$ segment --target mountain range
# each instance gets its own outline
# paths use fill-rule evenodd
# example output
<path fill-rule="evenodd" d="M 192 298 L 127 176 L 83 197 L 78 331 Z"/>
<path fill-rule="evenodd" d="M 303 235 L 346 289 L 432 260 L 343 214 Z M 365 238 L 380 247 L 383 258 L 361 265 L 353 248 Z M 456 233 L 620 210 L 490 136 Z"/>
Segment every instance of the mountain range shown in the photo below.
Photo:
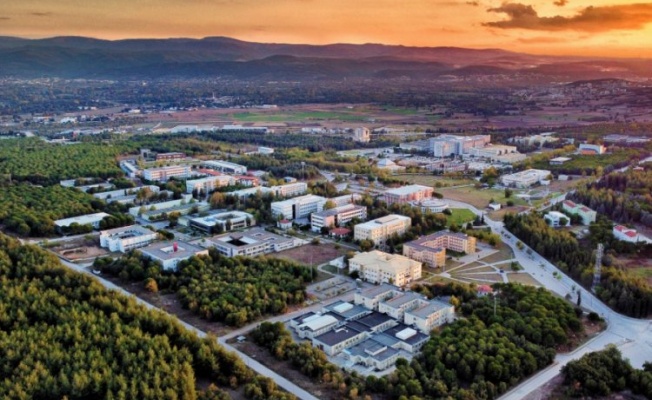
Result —
<path fill-rule="evenodd" d="M 599 78 L 633 78 L 652 77 L 652 60 L 588 58 L 531 55 L 498 49 L 470 49 L 454 47 L 415 47 L 377 44 L 361 44 L 303 45 L 247 42 L 225 37 L 209 37 L 201 39 L 133 39 L 112 41 L 81 37 L 58 37 L 43 39 L 27 39 L 12 37 L 0 37 L 0 77 L 27 78 L 53 77 L 66 78 L 109 79 L 206 78 L 287 80 L 360 78 L 383 79 L 400 77 L 414 79 L 435 79 L 443 76 L 502 75 L 524 75 L 574 79 Z"/>

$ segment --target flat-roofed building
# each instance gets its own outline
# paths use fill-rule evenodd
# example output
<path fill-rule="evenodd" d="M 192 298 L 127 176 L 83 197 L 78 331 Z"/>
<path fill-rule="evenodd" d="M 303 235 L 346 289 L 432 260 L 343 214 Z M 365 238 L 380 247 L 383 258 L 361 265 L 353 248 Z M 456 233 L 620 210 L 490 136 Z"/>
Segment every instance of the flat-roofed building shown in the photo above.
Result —
<path fill-rule="evenodd" d="M 259 186 L 238 190 L 231 192 L 224 193 L 225 196 L 234 196 L 239 198 L 244 199 L 251 196 L 259 195 L 263 195 L 274 194 L 273 190 L 267 187 Z"/>
<path fill-rule="evenodd" d="M 483 147 L 477 147 L 469 149 L 468 154 L 469 154 L 475 157 L 486 158 L 494 161 L 501 156 L 509 154 L 514 154 L 518 153 L 516 146 L 500 145 L 491 145 Z"/>
<path fill-rule="evenodd" d="M 354 133 L 353 140 L 357 142 L 368 143 L 369 143 L 371 139 L 370 135 L 370 131 L 368 128 L 364 127 L 359 127 L 354 130 Z"/>
<path fill-rule="evenodd" d="M 392 214 L 387 216 L 373 220 L 360 224 L 355 225 L 354 230 L 354 240 L 370 240 L 377 245 L 381 245 L 385 243 L 388 238 L 395 234 L 400 235 L 398 236 L 405 234 L 411 225 L 411 218 L 396 214 Z"/>
<path fill-rule="evenodd" d="M 363 197 L 362 196 L 358 194 L 346 194 L 348 195 L 343 195 L 327 199 L 332 202 L 338 207 L 353 203 L 359 200 Z"/>
<path fill-rule="evenodd" d="M 569 161 L 573 159 L 569 157 L 556 157 L 549 160 L 550 165 L 561 165 Z"/>
<path fill-rule="evenodd" d="M 528 169 L 523 171 L 512 174 L 502 176 L 501 181 L 505 187 L 506 186 L 521 188 L 527 188 L 532 186 L 538 183 L 544 183 L 541 181 L 547 181 L 551 174 L 549 170 Z"/>
<path fill-rule="evenodd" d="M 247 173 L 247 167 L 245 166 L 230 162 L 221 160 L 212 160 L 208 161 L 204 161 L 201 165 L 209 169 L 211 169 L 225 173 L 232 174 L 238 174 L 242 175 Z"/>
<path fill-rule="evenodd" d="M 367 217 L 367 206 L 360 206 L 352 204 L 348 204 L 346 205 L 323 211 L 314 213 L 311 214 L 311 229 L 315 232 L 320 232 L 323 227 L 330 228 L 342 226 L 354 219 L 365 220 Z"/>
<path fill-rule="evenodd" d="M 570 218 L 566 215 L 560 212 L 554 211 L 550 211 L 543 217 L 551 227 L 566 227 L 570 225 Z"/>
<path fill-rule="evenodd" d="M 206 194 L 211 192 L 221 187 L 230 186 L 235 185 L 236 181 L 233 176 L 227 175 L 220 175 L 216 176 L 211 176 L 193 180 L 186 180 L 186 191 L 189 195 L 194 192 Z"/>
<path fill-rule="evenodd" d="M 204 255 L 208 255 L 208 250 L 188 243 L 179 241 L 175 242 L 166 241 L 152 244 L 140 249 L 140 252 L 146 257 L 155 261 L 160 262 L 164 270 L 177 270 L 179 262 L 186 260 L 194 256 Z"/>
<path fill-rule="evenodd" d="M 372 338 L 369 338 L 358 344 L 343 350 L 343 354 L 354 364 L 360 364 L 370 368 L 380 371 L 384 370 L 394 365 L 400 354 L 400 351 L 377 341 Z"/>
<path fill-rule="evenodd" d="M 190 166 L 186 165 L 174 165 L 172 166 L 168 166 L 157 168 L 151 168 L 143 170 L 142 173 L 143 178 L 149 181 L 159 181 L 163 182 L 167 181 L 171 178 L 187 178 L 191 175 L 191 171 Z"/>
<path fill-rule="evenodd" d="M 430 199 L 425 199 L 418 202 L 413 203 L 414 207 L 419 207 L 423 213 L 429 212 L 434 213 L 440 213 L 445 211 L 450 206 L 445 202 L 438 199 L 432 198 Z"/>
<path fill-rule="evenodd" d="M 369 309 L 378 311 L 379 303 L 382 301 L 392 298 L 401 292 L 399 287 L 385 283 L 378 286 L 373 286 L 367 289 L 355 293 L 354 298 L 354 303 L 365 307 Z"/>
<path fill-rule="evenodd" d="M 314 195 L 307 195 L 280 201 L 270 203 L 273 217 L 281 217 L 290 220 L 302 218 L 306 218 L 313 213 L 322 211 L 327 199 L 323 197 Z"/>
<path fill-rule="evenodd" d="M 113 252 L 119 251 L 124 253 L 134 249 L 146 246 L 155 241 L 158 237 L 158 233 L 137 225 L 133 225 L 109 230 L 100 231 L 100 247 L 107 248 Z"/>
<path fill-rule="evenodd" d="M 221 232 L 244 228 L 255 225 L 256 222 L 253 215 L 245 212 L 237 211 L 228 211 L 207 216 L 190 219 L 189 226 L 209 234 L 216 232 Z"/>
<path fill-rule="evenodd" d="M 638 231 L 634 229 L 628 228 L 622 225 L 617 225 L 613 227 L 613 231 L 614 237 L 618 240 L 635 243 L 639 241 L 639 236 Z"/>
<path fill-rule="evenodd" d="M 331 315 L 324 315 L 317 314 L 304 319 L 302 323 L 295 328 L 295 330 L 300 338 L 307 339 L 312 339 L 327 332 L 339 324 L 339 320 Z"/>
<path fill-rule="evenodd" d="M 301 195 L 307 192 L 308 187 L 306 182 L 296 182 L 292 183 L 282 185 L 274 186 L 270 188 L 274 194 L 278 197 L 291 197 Z"/>
<path fill-rule="evenodd" d="M 336 316 L 340 319 L 346 321 L 352 321 L 357 320 L 365 316 L 369 315 L 372 311 L 364 307 L 340 300 L 336 301 L 336 302 L 326 305 L 322 308 L 322 313 L 328 313 L 332 314 Z"/>
<path fill-rule="evenodd" d="M 580 154 L 587 155 L 601 155 L 605 153 L 606 153 L 606 147 L 602 145 L 596 144 L 591 144 L 584 143 L 580 144 L 579 149 Z"/>
<path fill-rule="evenodd" d="M 96 193 L 93 194 L 93 197 L 104 200 L 109 203 L 114 202 L 126 202 L 122 199 L 129 199 L 131 203 L 135 200 L 137 193 L 141 190 L 145 189 L 149 189 L 153 193 L 160 193 L 160 188 L 155 185 L 147 185 L 147 186 L 128 188 Z"/>
<path fill-rule="evenodd" d="M 593 210 L 585 206 L 586 205 L 576 203 L 570 200 L 566 200 L 562 202 L 562 210 L 570 214 L 576 214 L 580 216 L 583 225 L 589 225 L 597 220 L 597 213 Z"/>
<path fill-rule="evenodd" d="M 360 323 L 368 327 L 373 333 L 380 332 L 384 331 L 396 325 L 397 325 L 398 321 L 385 314 L 376 311 L 372 311 L 372 312 L 357 320 Z"/>
<path fill-rule="evenodd" d="M 210 247 L 214 247 L 219 253 L 228 257 L 243 256 L 255 257 L 255 256 L 277 252 L 296 247 L 302 244 L 302 240 L 294 238 L 288 238 L 266 231 L 261 228 L 256 228 L 245 232 L 229 233 L 213 237 L 207 240 L 206 245 Z"/>
<path fill-rule="evenodd" d="M 435 157 L 448 157 L 452 155 L 458 155 L 467 154 L 474 148 L 482 148 L 490 143 L 490 135 L 461 136 L 445 134 L 429 139 L 429 147 Z"/>
<path fill-rule="evenodd" d="M 455 313 L 454 307 L 450 304 L 436 300 L 429 300 L 426 304 L 422 304 L 418 307 L 405 312 L 404 317 L 404 324 L 414 326 L 425 334 L 429 334 L 433 329 L 448 323 L 453 322 Z"/>
<path fill-rule="evenodd" d="M 176 207 L 190 203 L 193 199 L 192 195 L 188 194 L 183 194 L 180 199 L 172 200 L 144 205 L 136 206 L 129 208 L 129 214 L 135 217 L 144 215 L 144 211 L 165 211 L 170 210 Z"/>
<path fill-rule="evenodd" d="M 69 218 L 61 219 L 54 221 L 55 227 L 60 230 L 64 230 L 74 224 L 82 226 L 85 225 L 91 225 L 95 229 L 99 229 L 101 221 L 105 218 L 110 216 L 109 214 L 102 212 L 97 213 L 89 214 Z"/>
<path fill-rule="evenodd" d="M 160 153 L 156 154 L 156 161 L 181 161 L 186 159 L 186 155 L 185 153 L 177 152 L 169 152 L 167 153 Z"/>
<path fill-rule="evenodd" d="M 438 267 L 445 264 L 446 256 L 446 249 L 462 253 L 471 254 L 476 251 L 476 238 L 462 233 L 456 233 L 448 231 L 441 231 L 420 238 L 412 242 L 404 243 L 403 248 L 403 255 L 431 267 Z"/>
<path fill-rule="evenodd" d="M 398 323 L 396 326 L 392 327 L 381 333 L 371 336 L 376 340 L 393 348 L 403 350 L 411 354 L 415 354 L 417 352 L 428 342 L 430 338 L 429 334 L 425 334 L 402 323 Z"/>
<path fill-rule="evenodd" d="M 401 287 L 421 278 L 422 268 L 422 263 L 403 256 L 395 254 L 390 254 L 376 250 L 369 252 L 356 254 L 353 258 L 349 259 L 349 269 L 351 272 L 358 271 L 362 279 L 372 283 L 390 283 L 395 285 Z"/>
<path fill-rule="evenodd" d="M 427 303 L 427 299 L 422 295 L 415 292 L 408 291 L 400 293 L 389 299 L 380 302 L 379 305 L 378 311 L 386 314 L 398 320 L 403 321 L 405 312 L 416 308 Z"/>
<path fill-rule="evenodd" d="M 417 202 L 422 200 L 431 198 L 434 191 L 435 190 L 431 187 L 420 185 L 411 185 L 387 190 L 383 194 L 383 200 L 389 205 L 396 203 L 401 204 L 406 204 L 412 202 Z"/>
<path fill-rule="evenodd" d="M 332 356 L 339 354 L 343 350 L 348 347 L 354 346 L 369 337 L 370 333 L 367 327 L 354 321 L 352 321 L 329 331 L 312 339 L 313 346 L 317 347 L 324 351 L 327 355 Z"/>

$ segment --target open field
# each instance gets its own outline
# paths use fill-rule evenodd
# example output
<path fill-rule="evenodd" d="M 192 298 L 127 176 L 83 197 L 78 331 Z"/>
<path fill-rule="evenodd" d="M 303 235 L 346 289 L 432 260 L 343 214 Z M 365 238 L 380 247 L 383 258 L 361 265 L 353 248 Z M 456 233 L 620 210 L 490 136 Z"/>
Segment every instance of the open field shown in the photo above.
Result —
<path fill-rule="evenodd" d="M 640 258 L 620 257 L 615 260 L 615 265 L 623 269 L 628 275 L 646 280 L 648 285 L 652 286 L 652 259 Z"/>
<path fill-rule="evenodd" d="M 504 190 L 490 189 L 477 189 L 472 186 L 467 187 L 453 188 L 444 188 L 438 189 L 438 192 L 442 194 L 445 199 L 450 199 L 467 203 L 472 205 L 479 209 L 483 209 L 487 207 L 489 203 L 493 200 L 504 205 L 509 200 L 513 201 L 515 205 L 527 205 L 526 201 L 515 196 L 516 192 L 514 192 L 510 198 L 505 198 Z"/>
<path fill-rule="evenodd" d="M 458 280 L 466 283 L 485 284 L 501 283 L 503 280 L 499 274 L 480 274 L 478 275 L 450 275 L 454 278 Z"/>
<path fill-rule="evenodd" d="M 453 215 L 445 215 L 447 220 L 447 225 L 455 224 L 459 226 L 466 223 L 471 222 L 475 219 L 475 214 L 471 210 L 465 209 L 450 209 Z"/>
<path fill-rule="evenodd" d="M 426 186 L 437 187 L 443 187 L 465 185 L 471 185 L 475 183 L 475 181 L 467 179 L 454 179 L 440 176 L 436 176 L 431 174 L 396 174 L 392 177 L 406 181 L 413 184 L 418 184 Z"/>
<path fill-rule="evenodd" d="M 490 263 L 496 263 L 502 261 L 509 260 L 513 258 L 513 254 L 510 248 L 504 244 L 501 243 L 497 248 L 498 252 L 490 255 L 482 259 L 483 262 Z"/>
<path fill-rule="evenodd" d="M 520 283 L 526 285 L 537 286 L 541 286 L 541 284 L 534 278 L 529 274 L 525 273 L 508 273 L 507 275 L 509 282 L 516 283 Z"/>

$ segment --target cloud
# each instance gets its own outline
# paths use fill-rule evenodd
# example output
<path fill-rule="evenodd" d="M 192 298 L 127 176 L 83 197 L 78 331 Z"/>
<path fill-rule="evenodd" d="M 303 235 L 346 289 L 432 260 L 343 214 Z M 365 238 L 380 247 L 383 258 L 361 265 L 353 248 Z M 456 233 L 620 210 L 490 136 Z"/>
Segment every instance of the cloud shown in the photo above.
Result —
<path fill-rule="evenodd" d="M 562 7 L 568 4 L 568 0 L 557 0 L 552 3 L 557 6 Z"/>
<path fill-rule="evenodd" d="M 591 32 L 602 32 L 614 30 L 636 30 L 641 29 L 647 24 L 652 22 L 652 3 L 643 3 L 622 5 L 586 7 L 577 14 L 569 17 L 561 16 L 541 17 L 532 6 L 519 3 L 503 3 L 500 7 L 490 8 L 487 12 L 507 14 L 508 20 L 489 22 L 482 24 L 485 26 L 504 29 L 522 29 L 546 31 L 552 31 L 571 30 Z"/>
<path fill-rule="evenodd" d="M 30 15 L 40 17 L 46 17 L 51 16 L 54 14 L 51 12 L 31 12 Z"/>
<path fill-rule="evenodd" d="M 479 1 L 475 0 L 471 1 L 466 1 L 466 3 L 467 5 L 476 6 L 476 7 L 480 5 Z"/>
<path fill-rule="evenodd" d="M 11 17 L 4 16 L 0 16 L 0 21 L 12 20 L 11 19 Z"/>

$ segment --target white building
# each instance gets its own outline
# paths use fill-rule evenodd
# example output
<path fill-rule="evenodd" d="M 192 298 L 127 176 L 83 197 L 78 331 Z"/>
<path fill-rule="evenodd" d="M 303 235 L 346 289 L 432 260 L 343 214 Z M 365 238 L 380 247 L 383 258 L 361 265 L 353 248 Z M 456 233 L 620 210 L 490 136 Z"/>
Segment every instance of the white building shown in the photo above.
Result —
<path fill-rule="evenodd" d="M 527 188 L 532 186 L 543 181 L 546 181 L 551 174 L 551 172 L 547 170 L 529 169 L 523 171 L 512 174 L 502 176 L 501 181 L 505 187 L 506 186 L 520 188 Z"/>
<path fill-rule="evenodd" d="M 443 201 L 438 199 L 430 198 L 413 203 L 414 207 L 419 207 L 423 213 L 429 212 L 434 213 L 440 213 L 444 211 L 449 208 L 449 205 Z"/>
<path fill-rule="evenodd" d="M 409 326 L 414 326 L 423 333 L 430 333 L 434 328 L 453 322 L 455 314 L 454 307 L 450 304 L 440 301 L 434 300 L 430 300 L 416 308 L 405 312 L 404 317 L 404 323 Z"/>
<path fill-rule="evenodd" d="M 183 205 L 188 204 L 193 200 L 192 195 L 184 194 L 181 199 L 173 200 L 145 205 L 141 206 L 134 206 L 129 209 L 129 214 L 135 217 L 137 217 L 145 211 L 162 211 L 172 209 L 179 206 Z"/>
<path fill-rule="evenodd" d="M 441 135 L 437 137 L 429 139 L 429 146 L 432 152 L 435 157 L 448 157 L 452 155 L 470 154 L 471 149 L 484 147 L 490 143 L 490 135 L 459 136 L 453 135 Z"/>
<path fill-rule="evenodd" d="M 601 155 L 605 153 L 606 153 L 606 147 L 602 145 L 582 143 L 579 147 L 579 152 L 584 155 Z"/>
<path fill-rule="evenodd" d="M 269 188 L 261 186 L 256 186 L 258 187 L 253 187 L 234 191 L 225 193 L 225 195 L 238 197 L 238 198 L 242 199 L 259 194 L 263 195 L 270 194 L 274 194 L 273 190 Z"/>
<path fill-rule="evenodd" d="M 582 204 L 577 204 L 570 200 L 566 200 L 562 202 L 562 210 L 570 214 L 576 214 L 580 216 L 582 221 L 582 225 L 589 225 L 597 220 L 597 212 L 587 207 Z"/>
<path fill-rule="evenodd" d="M 280 216 L 285 219 L 291 220 L 308 217 L 310 214 L 322 211 L 327 199 L 323 197 L 314 195 L 306 195 L 282 201 L 272 202 L 271 205 L 272 215 L 276 218 Z"/>
<path fill-rule="evenodd" d="M 159 242 L 140 249 L 141 253 L 146 257 L 156 261 L 160 262 L 164 270 L 176 270 L 180 261 L 186 260 L 196 255 L 208 255 L 208 250 L 196 246 L 188 243 L 179 241 L 180 242 Z"/>
<path fill-rule="evenodd" d="M 276 197 L 291 197 L 301 195 L 307 192 L 308 188 L 307 183 L 303 182 L 295 182 L 287 184 L 283 185 L 273 186 L 270 188 Z"/>
<path fill-rule="evenodd" d="M 331 315 L 324 315 L 316 314 L 305 319 L 302 324 L 298 325 L 295 329 L 299 337 L 303 339 L 312 339 L 327 332 L 339 324 L 339 320 Z"/>
<path fill-rule="evenodd" d="M 342 206 L 327 210 L 325 210 L 311 214 L 311 228 L 313 232 L 320 232 L 323 227 L 331 228 L 334 227 L 342 226 L 354 219 L 365 220 L 367 217 L 367 206 L 360 206 L 352 204 L 347 204 Z"/>
<path fill-rule="evenodd" d="M 510 154 L 518 153 L 516 146 L 498 145 L 491 145 L 483 147 L 476 147 L 469 149 L 468 154 L 477 157 L 490 159 L 491 161 L 495 161 L 497 157 L 505 155 Z"/>
<path fill-rule="evenodd" d="M 354 130 L 354 135 L 353 137 L 354 141 L 366 143 L 370 142 L 371 138 L 370 137 L 370 131 L 368 128 L 364 127 L 359 127 Z"/>
<path fill-rule="evenodd" d="M 132 225 L 133 226 L 122 227 L 109 230 L 101 231 L 100 236 L 100 246 L 109 249 L 109 251 L 114 252 L 118 251 L 124 253 L 136 248 L 144 247 L 155 241 L 159 237 L 157 233 L 140 226 Z"/>
<path fill-rule="evenodd" d="M 234 163 L 226 161 L 219 160 L 203 161 L 201 165 L 209 169 L 211 169 L 225 173 L 232 174 L 238 174 L 243 175 L 247 173 L 247 167 Z"/>
<path fill-rule="evenodd" d="M 629 242 L 635 243 L 640 241 L 638 232 L 634 229 L 628 228 L 622 225 L 617 225 L 613 227 L 613 233 L 616 239 Z"/>
<path fill-rule="evenodd" d="M 221 187 L 230 186 L 235 185 L 235 180 L 233 176 L 227 175 L 220 175 L 216 176 L 211 176 L 203 178 L 192 180 L 187 180 L 186 183 L 187 193 L 190 194 L 194 191 L 201 192 L 205 194 L 209 193 Z"/>
<path fill-rule="evenodd" d="M 168 166 L 157 168 L 151 168 L 143 170 L 142 173 L 143 178 L 149 181 L 159 181 L 164 182 L 168 180 L 173 177 L 178 178 L 188 178 L 191 173 L 191 168 L 187 165 L 174 165 L 172 166 Z"/>
<path fill-rule="evenodd" d="M 216 250 L 227 257 L 244 256 L 254 257 L 260 255 L 278 252 L 303 245 L 305 242 L 301 239 L 277 235 L 260 228 L 256 228 L 245 232 L 229 233 L 213 237 L 207 240 L 207 247 L 215 247 Z"/>
<path fill-rule="evenodd" d="M 570 218 L 566 215 L 560 212 L 554 211 L 550 211 L 543 217 L 551 227 L 565 227 L 570 226 Z"/>
<path fill-rule="evenodd" d="M 253 215 L 245 212 L 237 211 L 229 211 L 203 217 L 193 218 L 189 220 L 189 225 L 190 227 L 204 232 L 208 234 L 244 228 L 255 225 L 256 222 Z"/>
<path fill-rule="evenodd" d="M 377 245 L 385 243 L 387 239 L 394 234 L 403 235 L 408 230 L 411 225 L 411 218 L 405 216 L 393 214 L 360 224 L 355 225 L 354 230 L 354 240 L 370 240 Z"/>
<path fill-rule="evenodd" d="M 95 229 L 99 229 L 100 223 L 105 217 L 109 217 L 110 215 L 101 211 L 100 213 L 89 214 L 85 215 L 62 219 L 54 221 L 54 224 L 58 229 L 71 226 L 73 224 L 82 225 L 91 225 Z"/>
<path fill-rule="evenodd" d="M 269 155 L 273 154 L 275 150 L 273 148 L 260 146 L 258 148 L 258 154 Z"/>
<path fill-rule="evenodd" d="M 378 284 L 383 283 L 390 283 L 395 285 L 401 287 L 421 278 L 422 270 L 422 264 L 401 255 L 385 253 L 377 250 L 365 253 L 359 253 L 349 260 L 349 269 L 351 272 L 358 271 L 362 279 L 369 282 Z"/>

